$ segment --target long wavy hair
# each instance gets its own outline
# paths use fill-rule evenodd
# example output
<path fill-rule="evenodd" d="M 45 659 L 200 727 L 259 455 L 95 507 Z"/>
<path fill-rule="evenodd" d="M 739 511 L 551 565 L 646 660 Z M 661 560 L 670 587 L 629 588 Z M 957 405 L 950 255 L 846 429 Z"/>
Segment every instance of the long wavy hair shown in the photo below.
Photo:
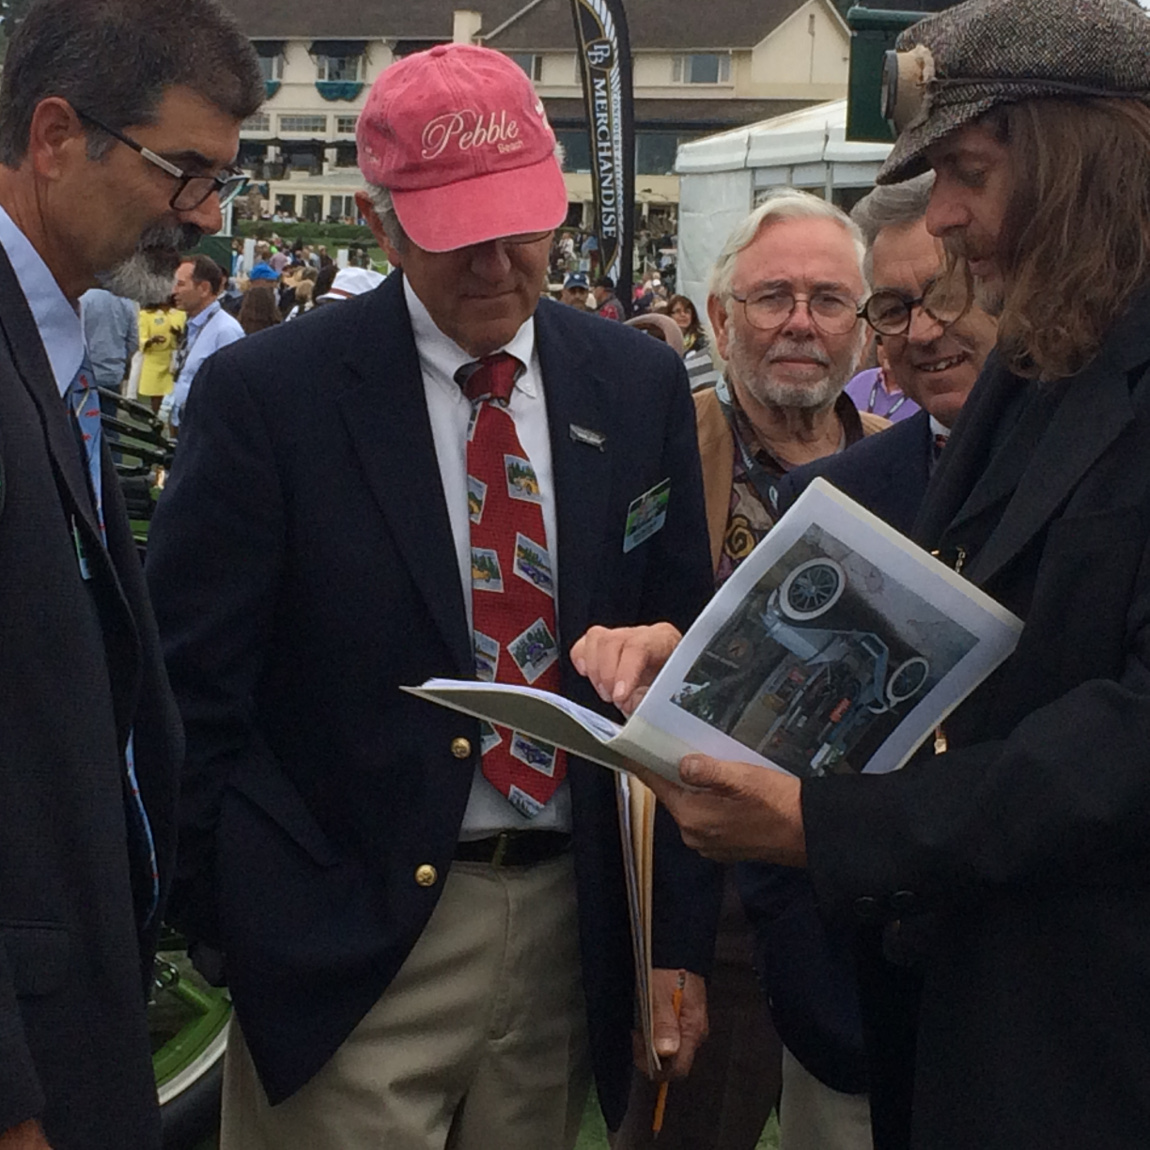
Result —
<path fill-rule="evenodd" d="M 1109 328 L 1126 309 L 1137 289 L 1150 279 L 1150 107 L 1134 99 L 1031 100 L 993 110 L 984 121 L 1009 145 L 1014 186 L 1002 233 L 1006 241 L 1003 261 L 1005 289 L 999 324 L 998 348 L 1012 370 L 1027 377 L 1055 380 L 1075 375 L 1095 357 Z"/>

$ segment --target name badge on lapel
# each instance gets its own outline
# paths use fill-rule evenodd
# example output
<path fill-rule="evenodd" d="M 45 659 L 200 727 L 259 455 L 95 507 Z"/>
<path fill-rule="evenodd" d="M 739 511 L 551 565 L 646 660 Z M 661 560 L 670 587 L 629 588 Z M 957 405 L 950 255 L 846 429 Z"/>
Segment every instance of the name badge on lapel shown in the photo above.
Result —
<path fill-rule="evenodd" d="M 575 442 L 585 444 L 595 448 L 601 452 L 605 451 L 606 436 L 600 432 L 571 423 L 569 427 L 570 438 Z"/>
<path fill-rule="evenodd" d="M 627 553 L 662 529 L 666 520 L 670 491 L 670 478 L 667 478 L 637 498 L 629 505 L 623 540 L 623 552 Z"/>

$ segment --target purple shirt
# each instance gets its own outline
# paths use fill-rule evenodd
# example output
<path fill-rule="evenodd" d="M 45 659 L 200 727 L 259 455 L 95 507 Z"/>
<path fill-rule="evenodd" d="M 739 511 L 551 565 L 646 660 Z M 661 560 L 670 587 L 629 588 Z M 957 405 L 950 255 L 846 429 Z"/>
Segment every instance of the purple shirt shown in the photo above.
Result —
<path fill-rule="evenodd" d="M 860 412 L 869 412 L 896 422 L 906 419 L 921 409 L 899 389 L 888 392 L 880 379 L 881 367 L 861 371 L 846 385 L 845 392 Z"/>

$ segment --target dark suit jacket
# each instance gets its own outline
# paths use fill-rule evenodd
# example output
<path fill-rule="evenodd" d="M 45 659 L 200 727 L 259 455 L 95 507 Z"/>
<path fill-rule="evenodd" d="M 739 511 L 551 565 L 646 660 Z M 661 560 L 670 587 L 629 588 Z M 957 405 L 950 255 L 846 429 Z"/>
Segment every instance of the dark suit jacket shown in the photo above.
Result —
<path fill-rule="evenodd" d="M 778 481 L 779 509 L 784 512 L 814 478 L 823 477 L 844 493 L 870 510 L 904 535 L 911 532 L 930 478 L 932 443 L 929 415 L 921 410 L 909 418 L 894 424 L 882 433 L 866 437 L 843 452 L 825 457 L 790 471 Z"/>
<path fill-rule="evenodd" d="M 108 452 L 102 457 L 108 550 L 100 542 L 76 437 L 28 308 L 6 257 L 0 252 L 0 647 L 4 681 L 0 694 L 0 1131 L 39 1115 L 52 1145 L 63 1150 L 158 1146 L 159 1128 L 145 1011 L 156 929 L 142 930 L 135 915 L 125 825 L 123 750 L 133 729 L 136 765 L 165 883 L 171 872 L 180 735 L 139 564 Z M 73 541 L 73 523 L 89 559 L 92 579 L 82 580 Z"/>
<path fill-rule="evenodd" d="M 742 888 L 751 918 L 768 919 L 773 929 L 758 932 L 761 963 L 781 967 L 805 993 L 795 993 L 788 1009 L 793 1018 L 793 1052 L 831 1085 L 851 1079 L 869 1083 L 871 1121 L 875 1150 L 896 1150 L 908 1142 L 912 1091 L 903 1067 L 913 1061 L 915 1046 L 914 1019 L 921 983 L 918 967 L 892 964 L 884 959 L 882 924 L 852 930 L 840 922 L 829 927 L 820 921 L 808 875 L 750 862 L 740 867 Z M 911 533 L 929 483 L 933 444 L 928 412 L 923 411 L 836 454 L 787 472 L 778 485 L 780 511 L 785 511 L 815 477 L 821 476 L 902 533 Z M 826 938 L 826 946 L 813 948 L 810 941 Z M 779 923 L 791 924 L 790 932 L 779 930 Z M 784 1000 L 783 983 L 775 995 Z M 795 933 L 806 945 L 795 945 Z"/>
<path fill-rule="evenodd" d="M 427 922 L 442 887 L 417 885 L 415 869 L 428 862 L 447 875 L 477 760 L 450 753 L 457 735 L 479 748 L 478 723 L 400 692 L 432 675 L 472 677 L 472 646 L 414 341 L 398 273 L 377 290 L 216 354 L 198 378 L 171 479 L 151 531 L 148 571 L 189 746 L 175 917 L 201 938 L 223 944 L 233 996 L 256 1064 L 273 1103 L 293 1093 L 323 1064 L 388 985 Z M 535 320 L 551 433 L 558 522 L 558 624 L 565 649 L 593 622 L 611 626 L 668 619 L 685 628 L 709 596 L 710 575 L 692 408 L 685 375 L 673 353 L 638 333 L 544 301 Z M 576 759 L 569 764 L 584 978 L 600 1097 L 609 1122 L 620 1120 L 629 1082 L 632 973 L 612 775 Z M 661 820 L 662 847 L 678 861 L 655 933 L 660 963 L 702 970 L 708 959 L 718 901 L 714 869 L 683 848 L 673 827 Z M 624 525 L 631 500 L 671 477 L 667 526 L 624 555 Z M 602 705 L 563 655 L 562 691 L 587 705 Z M 605 435 L 601 449 L 574 438 L 572 424 Z"/>
<path fill-rule="evenodd" d="M 1150 373 L 1150 291 L 1143 290 L 1113 328 L 1093 363 L 1056 389 L 1014 378 L 992 355 L 934 475 L 916 530 L 919 540 L 951 559 L 965 552 L 964 574 L 1027 621 L 1016 653 L 947 722 L 950 751 L 885 776 L 814 779 L 802 788 L 807 848 L 816 889 L 827 912 L 872 921 L 898 916 L 919 928 L 925 982 L 918 1024 L 913 1145 L 930 1150 L 1145 1146 L 1150 1122 L 1150 575 Z M 1006 431 L 1020 393 L 1032 406 Z"/>
<path fill-rule="evenodd" d="M 751 862 L 737 866 L 738 887 L 753 933 L 756 965 L 770 1000 L 775 1025 L 789 1050 L 819 1080 L 840 1092 L 859 1093 L 869 1090 L 870 1078 L 856 983 L 853 929 L 839 923 L 827 924 L 820 917 L 808 874 L 799 870 Z M 845 451 L 794 469 L 778 479 L 779 512 L 785 512 L 815 476 L 824 478 L 903 532 L 909 531 L 929 480 L 930 441 L 929 416 L 923 412 L 858 442 Z M 888 1049 L 885 1038 L 879 1054 Z M 880 1084 L 879 1111 L 883 1109 Z"/>

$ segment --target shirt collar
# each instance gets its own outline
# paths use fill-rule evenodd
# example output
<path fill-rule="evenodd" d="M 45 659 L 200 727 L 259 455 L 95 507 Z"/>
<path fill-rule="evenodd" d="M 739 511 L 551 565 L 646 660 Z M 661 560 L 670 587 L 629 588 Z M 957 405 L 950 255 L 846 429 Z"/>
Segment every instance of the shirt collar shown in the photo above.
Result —
<path fill-rule="evenodd" d="M 948 440 L 951 429 L 943 425 L 931 414 L 929 418 L 931 434 L 935 437 L 941 437 Z"/>
<path fill-rule="evenodd" d="M 726 415 L 737 448 L 748 468 L 756 467 L 774 478 L 779 478 L 792 467 L 759 443 L 752 424 L 742 407 L 728 378 L 724 376 L 716 385 L 716 392 Z M 853 445 L 864 437 L 864 430 L 858 411 L 850 397 L 844 391 L 839 394 L 833 407 L 843 433 L 837 452 Z"/>
<path fill-rule="evenodd" d="M 463 396 L 462 390 L 455 381 L 456 374 L 463 366 L 475 362 L 475 357 L 463 349 L 438 328 L 427 309 L 404 275 L 403 286 L 417 351 L 424 376 L 449 389 L 454 395 Z M 496 351 L 505 351 L 514 356 L 529 369 L 533 359 L 535 347 L 534 315 L 523 323 L 511 340 Z M 520 373 L 514 388 L 533 398 L 537 393 L 535 382 L 529 370 Z"/>
<path fill-rule="evenodd" d="M 193 318 L 190 318 L 187 322 L 187 327 L 198 329 L 205 325 L 212 316 L 221 309 L 221 305 L 218 299 L 216 299 Z"/>
<path fill-rule="evenodd" d="M 0 240 L 32 314 L 60 394 L 65 395 L 81 367 L 86 351 L 81 320 L 76 306 L 67 300 L 56 280 L 32 244 L 0 206 Z"/>

